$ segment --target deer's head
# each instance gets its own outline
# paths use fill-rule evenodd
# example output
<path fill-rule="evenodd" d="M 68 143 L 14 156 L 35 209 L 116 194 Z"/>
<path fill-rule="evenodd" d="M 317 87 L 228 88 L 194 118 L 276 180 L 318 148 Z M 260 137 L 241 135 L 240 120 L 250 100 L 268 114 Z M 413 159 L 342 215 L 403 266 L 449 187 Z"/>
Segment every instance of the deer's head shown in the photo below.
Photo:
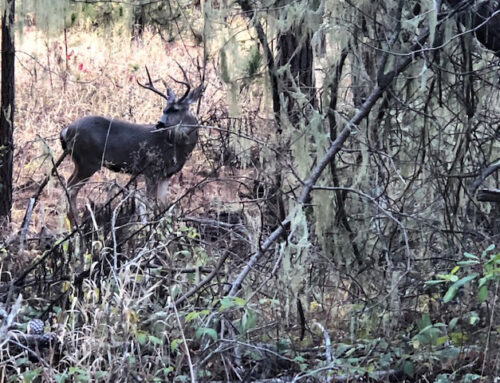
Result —
<path fill-rule="evenodd" d="M 155 88 L 147 67 L 146 66 L 146 71 L 148 78 L 148 84 L 141 84 L 138 80 L 137 83 L 144 88 L 150 90 L 159 95 L 166 100 L 167 103 L 162 115 L 159 119 L 157 123 L 158 128 L 161 128 L 171 126 L 182 123 L 187 126 L 190 124 L 197 125 L 194 118 L 189 111 L 189 106 L 198 100 L 203 91 L 203 85 L 199 86 L 192 91 L 188 81 L 187 76 L 183 68 L 179 65 L 186 81 L 180 81 L 172 78 L 173 81 L 183 85 L 187 88 L 185 92 L 181 98 L 177 100 L 175 93 L 164 83 L 166 87 L 166 92 L 164 93 Z"/>

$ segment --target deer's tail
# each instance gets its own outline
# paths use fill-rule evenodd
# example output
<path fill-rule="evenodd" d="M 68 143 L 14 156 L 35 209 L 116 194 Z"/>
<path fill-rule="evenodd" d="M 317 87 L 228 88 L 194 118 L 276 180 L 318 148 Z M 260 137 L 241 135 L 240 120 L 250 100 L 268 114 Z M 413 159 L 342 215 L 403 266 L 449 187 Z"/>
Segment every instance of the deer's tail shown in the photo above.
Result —
<path fill-rule="evenodd" d="M 66 139 L 67 133 L 67 127 L 65 127 L 60 133 L 60 139 L 61 145 L 65 153 L 67 152 L 67 146 L 68 148 L 67 141 L 67 137 Z"/>

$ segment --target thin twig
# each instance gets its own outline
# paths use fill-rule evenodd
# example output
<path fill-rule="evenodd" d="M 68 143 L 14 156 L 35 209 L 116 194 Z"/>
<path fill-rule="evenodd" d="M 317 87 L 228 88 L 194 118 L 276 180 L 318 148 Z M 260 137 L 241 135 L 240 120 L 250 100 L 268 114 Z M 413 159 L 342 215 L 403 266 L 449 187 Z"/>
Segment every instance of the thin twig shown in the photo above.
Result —
<path fill-rule="evenodd" d="M 231 252 L 226 251 L 223 256 L 221 256 L 216 266 L 206 278 L 201 281 L 187 292 L 181 297 L 170 305 L 176 306 L 180 305 L 186 300 L 193 295 L 204 286 L 207 284 L 215 277 L 227 258 Z"/>

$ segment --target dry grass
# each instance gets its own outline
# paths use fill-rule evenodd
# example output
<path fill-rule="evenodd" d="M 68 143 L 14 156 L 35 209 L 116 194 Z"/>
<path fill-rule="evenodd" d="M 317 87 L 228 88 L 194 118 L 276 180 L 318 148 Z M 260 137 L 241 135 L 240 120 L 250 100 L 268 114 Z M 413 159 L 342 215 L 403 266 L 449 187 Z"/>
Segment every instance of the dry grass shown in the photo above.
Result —
<path fill-rule="evenodd" d="M 16 149 L 15 153 L 13 227 L 19 227 L 28 199 L 51 167 L 50 159 L 43 155 L 50 153 L 57 158 L 62 152 L 58 136 L 62 128 L 76 119 L 90 114 L 101 115 L 134 122 L 151 123 L 157 120 L 163 107 L 163 100 L 136 85 L 136 79 L 143 81 L 145 76 L 144 65 L 147 65 L 154 79 L 164 78 L 177 93 L 182 93 L 184 89 L 170 80 L 167 76 L 182 79 L 182 73 L 175 63 L 174 58 L 186 69 L 193 85 L 199 83 L 200 74 L 196 72 L 194 60 L 200 53 L 196 47 L 165 43 L 157 36 L 146 35 L 143 46 L 132 46 L 118 37 L 111 41 L 96 34 L 84 33 L 67 34 L 67 56 L 64 37 L 49 40 L 33 31 L 26 31 L 17 52 L 18 63 L 16 74 L 17 105 L 15 137 Z M 32 227 L 36 229 L 46 224 L 58 233 L 65 229 L 63 222 L 65 207 L 63 190 L 56 182 L 52 182 L 42 196 L 39 214 L 34 214 Z M 103 170 L 91 180 L 95 182 L 117 179 L 122 183 L 129 178 Z M 59 169 L 66 179 L 71 173 L 72 165 L 68 158 Z M 204 99 L 214 99 L 215 90 L 208 87 Z M 199 115 L 205 114 L 210 106 L 203 100 Z M 178 183 L 174 179 L 172 191 L 174 196 L 179 192 Z M 195 153 L 191 162 L 201 159 L 200 153 Z M 88 187 L 81 196 L 92 194 Z M 184 180 L 196 181 L 185 175 Z"/>

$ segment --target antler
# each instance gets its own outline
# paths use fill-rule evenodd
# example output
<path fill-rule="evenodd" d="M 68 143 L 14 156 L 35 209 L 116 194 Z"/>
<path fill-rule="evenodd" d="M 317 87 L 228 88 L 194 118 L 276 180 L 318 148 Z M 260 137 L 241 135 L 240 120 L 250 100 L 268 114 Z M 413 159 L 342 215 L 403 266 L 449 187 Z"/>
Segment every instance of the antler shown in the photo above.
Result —
<path fill-rule="evenodd" d="M 158 90 L 154 87 L 153 82 L 152 80 L 149 72 L 147 66 L 145 66 L 146 71 L 148 78 L 148 84 L 146 85 L 140 83 L 139 80 L 136 80 L 138 84 L 139 85 L 144 88 L 150 90 L 164 98 L 168 101 L 169 101 L 168 97 L 162 92 Z"/>
<path fill-rule="evenodd" d="M 187 97 L 190 92 L 191 86 L 190 88 L 189 81 L 189 80 L 185 71 L 181 65 L 176 61 L 175 61 L 177 65 L 178 65 L 182 72 L 185 80 L 187 82 L 180 81 L 170 76 L 169 77 L 174 81 L 187 87 L 187 89 L 183 96 L 176 102 L 180 103 Z"/>

